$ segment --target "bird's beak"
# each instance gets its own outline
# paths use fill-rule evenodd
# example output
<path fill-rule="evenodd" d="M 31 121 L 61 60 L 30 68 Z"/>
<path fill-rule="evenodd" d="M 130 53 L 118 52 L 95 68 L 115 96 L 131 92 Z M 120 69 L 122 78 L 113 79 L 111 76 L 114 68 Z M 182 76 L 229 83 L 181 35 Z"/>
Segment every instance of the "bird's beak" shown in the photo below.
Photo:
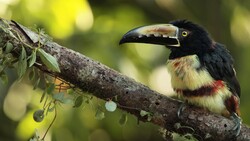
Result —
<path fill-rule="evenodd" d="M 124 35 L 120 41 L 119 45 L 120 44 L 127 43 L 147 43 L 154 44 L 165 45 L 171 47 L 180 47 L 180 43 L 178 37 L 179 32 L 179 28 L 171 24 L 158 24 L 156 25 L 152 25 L 139 27 L 131 30 Z"/>

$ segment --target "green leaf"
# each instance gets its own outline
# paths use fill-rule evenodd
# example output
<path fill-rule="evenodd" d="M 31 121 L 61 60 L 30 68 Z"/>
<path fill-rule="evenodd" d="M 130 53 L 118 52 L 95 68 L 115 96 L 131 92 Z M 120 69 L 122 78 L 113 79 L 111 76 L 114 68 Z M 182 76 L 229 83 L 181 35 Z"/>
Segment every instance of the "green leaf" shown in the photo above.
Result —
<path fill-rule="evenodd" d="M 34 112 L 33 115 L 33 119 L 37 122 L 41 122 L 44 118 L 44 110 L 38 110 Z"/>
<path fill-rule="evenodd" d="M 29 58 L 29 67 L 33 66 L 36 61 L 36 50 L 33 50 L 32 53 Z"/>
<path fill-rule="evenodd" d="M 55 109 L 55 104 L 54 103 L 50 103 L 46 109 L 46 111 L 45 115 L 47 116 L 49 112 L 53 112 Z M 47 98 L 48 98 L 48 97 L 47 96 Z M 47 99 L 46 98 L 46 100 L 47 100 Z"/>
<path fill-rule="evenodd" d="M 153 116 L 151 115 L 153 114 L 151 114 L 147 116 L 147 121 L 151 121 Z"/>
<path fill-rule="evenodd" d="M 73 106 L 74 102 L 73 99 L 70 97 L 64 97 L 62 101 L 63 104 L 72 104 Z"/>
<path fill-rule="evenodd" d="M 74 94 L 74 90 L 71 88 L 69 89 L 67 89 L 67 94 L 72 95 Z"/>
<path fill-rule="evenodd" d="M 143 117 L 150 114 L 149 112 L 142 110 L 141 109 L 140 114 L 142 117 Z"/>
<path fill-rule="evenodd" d="M 0 75 L 0 78 L 4 85 L 7 85 L 8 83 L 8 76 L 7 75 L 3 70 Z"/>
<path fill-rule="evenodd" d="M 33 90 L 35 90 L 39 84 L 40 82 L 40 77 L 38 77 L 38 78 L 34 84 Z"/>
<path fill-rule="evenodd" d="M 51 70 L 56 72 L 60 72 L 60 69 L 57 61 L 56 58 L 51 55 L 47 53 L 42 49 L 39 48 L 38 50 L 38 54 L 40 57 L 42 61 L 48 68 L 48 69 L 52 69 Z"/>
<path fill-rule="evenodd" d="M 47 90 L 46 90 L 48 94 L 52 94 L 56 86 L 54 83 L 48 83 L 48 85 Z"/>
<path fill-rule="evenodd" d="M 71 97 L 65 97 L 65 94 L 62 92 L 60 92 L 56 94 L 53 94 L 52 98 L 53 96 L 53 100 L 54 99 L 62 103 L 67 104 L 73 104 L 74 102 Z"/>
<path fill-rule="evenodd" d="M 123 113 L 120 118 L 119 120 L 119 124 L 122 126 L 124 126 L 127 122 L 127 115 L 124 113 Z"/>
<path fill-rule="evenodd" d="M 53 97 L 54 99 L 63 103 L 64 97 L 64 93 L 63 92 L 59 92 L 59 93 L 53 95 Z"/>
<path fill-rule="evenodd" d="M 55 105 L 53 103 L 53 106 L 50 105 L 47 110 L 49 112 L 53 112 L 55 109 Z"/>
<path fill-rule="evenodd" d="M 36 72 L 35 74 L 35 70 L 36 69 L 32 68 L 29 73 L 29 80 L 34 80 L 35 76 Z"/>
<path fill-rule="evenodd" d="M 44 100 L 46 93 L 45 91 L 44 91 L 40 99 L 40 103 Z"/>
<path fill-rule="evenodd" d="M 20 57 L 19 55 L 17 70 L 19 80 L 25 73 L 27 69 L 27 62 L 26 55 L 26 51 L 24 47 L 22 47 L 22 51 Z"/>
<path fill-rule="evenodd" d="M 3 54 L 2 56 L 3 52 L 3 48 L 0 48 L 0 53 L 1 57 L 0 58 L 3 58 Z"/>
<path fill-rule="evenodd" d="M 21 60 L 26 59 L 27 55 L 25 48 L 22 46 L 21 56 L 20 54 L 19 59 Z"/>
<path fill-rule="evenodd" d="M 15 62 L 19 60 L 15 58 L 14 58 L 12 54 L 10 53 L 5 54 L 5 52 L 3 58 L 4 62 L 3 60 L 3 65 L 10 67 L 10 65 L 15 63 Z"/>
<path fill-rule="evenodd" d="M 37 130 L 35 130 L 34 133 L 35 133 L 31 139 L 28 141 L 42 141 L 40 138 L 39 134 Z"/>
<path fill-rule="evenodd" d="M 101 120 L 106 117 L 105 116 L 105 115 L 103 111 L 99 108 L 98 108 L 96 112 L 95 117 L 96 119 Z"/>
<path fill-rule="evenodd" d="M 152 113 L 142 110 L 141 109 L 140 114 L 142 117 L 147 116 L 147 121 L 151 121 L 152 117 Z"/>
<path fill-rule="evenodd" d="M 6 66 L 0 65 L 0 74 L 4 71 L 5 67 Z"/>
<path fill-rule="evenodd" d="M 78 96 L 75 101 L 74 104 L 74 106 L 72 107 L 76 108 L 81 106 L 83 102 L 83 96 Z"/>
<path fill-rule="evenodd" d="M 6 54 L 11 52 L 12 51 L 14 47 L 12 43 L 8 42 L 6 44 L 5 52 Z"/>
<path fill-rule="evenodd" d="M 118 105 L 114 102 L 110 100 L 111 101 L 107 101 L 105 104 L 105 107 L 107 111 L 112 112 L 116 110 L 117 106 Z"/>

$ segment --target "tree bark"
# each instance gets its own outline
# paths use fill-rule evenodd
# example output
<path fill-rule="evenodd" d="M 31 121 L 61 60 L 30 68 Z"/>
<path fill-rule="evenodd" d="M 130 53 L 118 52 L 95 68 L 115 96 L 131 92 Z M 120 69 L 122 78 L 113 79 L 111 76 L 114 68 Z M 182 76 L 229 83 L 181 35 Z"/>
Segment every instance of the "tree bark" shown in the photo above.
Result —
<path fill-rule="evenodd" d="M 242 125 L 241 134 L 236 138 L 232 137 L 232 129 L 234 125 L 233 121 L 224 117 L 194 106 L 187 105 L 183 112 L 181 114 L 180 118 L 177 117 L 177 112 L 181 102 L 158 93 L 128 77 L 123 75 L 116 71 L 75 51 L 64 47 L 52 41 L 48 41 L 46 36 L 42 36 L 15 22 L 2 19 L 0 19 L 0 38 L 3 40 L 1 44 L 9 42 L 18 48 L 13 51 L 13 55 L 17 57 L 21 50 L 21 46 L 25 46 L 25 44 L 29 44 L 31 46 L 37 47 L 39 43 L 42 44 L 42 48 L 48 53 L 52 55 L 57 59 L 61 72 L 57 73 L 52 72 L 43 65 L 37 67 L 40 69 L 48 73 L 52 73 L 66 81 L 76 86 L 82 90 L 88 92 L 101 99 L 106 100 L 110 98 L 117 97 L 117 102 L 118 107 L 136 116 L 141 121 L 150 122 L 171 131 L 176 132 L 181 134 L 186 133 L 191 133 L 196 136 L 200 140 L 240 140 L 250 140 L 250 130 L 246 125 Z M 140 114 L 141 109 L 150 113 L 150 121 L 147 116 L 142 117 Z M 41 62 L 38 58 L 38 62 L 41 63 Z M 17 37 L 19 35 L 21 39 Z"/>

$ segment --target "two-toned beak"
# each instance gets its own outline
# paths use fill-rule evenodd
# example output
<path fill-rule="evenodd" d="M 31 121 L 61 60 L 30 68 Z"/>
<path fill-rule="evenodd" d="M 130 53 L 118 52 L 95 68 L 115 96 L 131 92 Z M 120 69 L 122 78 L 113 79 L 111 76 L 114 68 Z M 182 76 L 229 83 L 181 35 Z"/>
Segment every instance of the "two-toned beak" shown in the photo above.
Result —
<path fill-rule="evenodd" d="M 179 32 L 179 28 L 171 24 L 158 24 L 156 25 L 152 25 L 139 27 L 131 30 L 124 35 L 120 41 L 119 45 L 120 44 L 127 43 L 147 43 L 154 44 L 165 45 L 171 47 L 180 47 L 180 43 L 178 38 Z"/>

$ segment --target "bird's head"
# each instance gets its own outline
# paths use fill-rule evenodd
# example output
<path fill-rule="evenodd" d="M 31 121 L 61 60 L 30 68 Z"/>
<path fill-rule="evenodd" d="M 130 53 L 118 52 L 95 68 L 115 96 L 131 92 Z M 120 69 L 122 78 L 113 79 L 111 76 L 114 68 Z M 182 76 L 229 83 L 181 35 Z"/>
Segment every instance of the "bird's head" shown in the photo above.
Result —
<path fill-rule="evenodd" d="M 171 53 L 170 58 L 175 58 L 190 55 L 197 54 L 198 56 L 211 49 L 212 47 L 212 40 L 209 35 L 206 31 L 205 29 L 198 25 L 186 20 L 175 20 L 177 21 L 173 21 L 168 24 L 160 24 L 145 26 L 140 27 L 133 29 L 126 33 L 120 41 L 120 44 L 127 43 L 146 43 L 164 45 L 171 50 Z"/>

